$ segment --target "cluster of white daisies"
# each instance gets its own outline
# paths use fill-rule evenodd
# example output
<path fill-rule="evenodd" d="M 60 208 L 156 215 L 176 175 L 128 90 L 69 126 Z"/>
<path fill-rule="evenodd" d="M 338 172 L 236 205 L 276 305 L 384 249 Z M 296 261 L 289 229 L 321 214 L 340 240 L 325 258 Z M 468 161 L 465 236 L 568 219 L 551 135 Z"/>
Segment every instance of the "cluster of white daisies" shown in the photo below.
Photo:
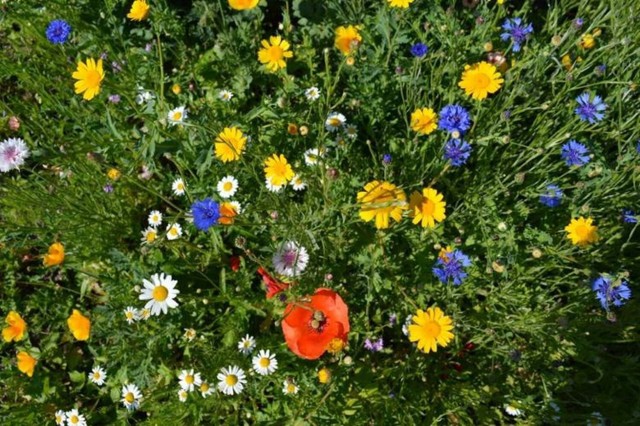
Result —
<path fill-rule="evenodd" d="M 154 243 L 158 237 L 158 227 L 162 224 L 163 216 L 161 212 L 157 210 L 154 210 L 149 213 L 148 220 L 149 225 L 142 233 L 142 245 Z M 181 237 L 183 232 L 179 223 L 169 223 L 166 228 L 166 236 L 167 240 L 175 240 Z"/>

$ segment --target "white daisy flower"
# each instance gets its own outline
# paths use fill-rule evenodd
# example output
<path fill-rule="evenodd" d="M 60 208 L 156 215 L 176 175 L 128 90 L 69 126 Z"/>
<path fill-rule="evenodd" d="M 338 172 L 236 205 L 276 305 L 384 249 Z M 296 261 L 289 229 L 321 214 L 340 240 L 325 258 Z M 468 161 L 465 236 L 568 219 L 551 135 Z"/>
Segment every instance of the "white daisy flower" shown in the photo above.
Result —
<path fill-rule="evenodd" d="M 185 390 L 184 389 L 180 389 L 179 391 L 178 389 L 178 397 L 180 402 L 186 402 L 188 396 L 188 392 Z"/>
<path fill-rule="evenodd" d="M 9 138 L 0 143 L 0 172 L 8 172 L 12 170 L 17 169 L 24 164 L 26 158 L 30 155 L 28 147 L 22 139 L 18 138 Z"/>
<path fill-rule="evenodd" d="M 283 393 L 286 395 L 294 395 L 298 393 L 299 389 L 300 388 L 296 385 L 292 379 L 288 379 L 283 382 Z"/>
<path fill-rule="evenodd" d="M 182 229 L 180 225 L 176 223 L 172 224 L 169 224 L 166 229 L 167 233 L 166 237 L 167 237 L 168 240 L 175 240 L 179 238 L 182 234 Z"/>
<path fill-rule="evenodd" d="M 55 420 L 56 424 L 60 426 L 64 425 L 64 424 L 66 420 L 66 416 L 65 412 L 61 410 L 57 410 L 55 414 Z"/>
<path fill-rule="evenodd" d="M 328 131 L 332 132 L 336 132 L 346 124 L 346 118 L 343 114 L 335 112 L 330 113 L 325 122 L 325 127 Z"/>
<path fill-rule="evenodd" d="M 246 383 L 246 377 L 243 370 L 236 366 L 229 366 L 221 369 L 221 372 L 217 375 L 218 383 L 218 387 L 221 392 L 227 395 L 232 395 L 241 393 Z"/>
<path fill-rule="evenodd" d="M 228 90 L 224 89 L 218 93 L 218 98 L 223 101 L 225 102 L 229 102 L 232 98 L 234 96 L 232 92 Z"/>
<path fill-rule="evenodd" d="M 153 243 L 157 238 L 157 231 L 156 229 L 152 227 L 148 227 L 148 228 L 143 231 L 142 230 L 141 244 L 143 245 L 147 245 Z"/>
<path fill-rule="evenodd" d="M 140 105 L 148 102 L 151 100 L 155 99 L 152 93 L 143 89 L 141 86 L 138 86 L 138 94 L 136 97 L 136 103 Z"/>
<path fill-rule="evenodd" d="M 296 191 L 300 191 L 304 190 L 307 186 L 307 185 L 302 179 L 299 175 L 295 174 L 290 183 L 290 184 L 293 188 Z"/>
<path fill-rule="evenodd" d="M 306 165 L 310 166 L 315 165 L 319 163 L 319 159 L 323 157 L 325 152 L 316 148 L 313 148 L 306 151 L 305 150 L 304 157 Z"/>
<path fill-rule="evenodd" d="M 106 372 L 99 366 L 97 366 L 92 369 L 91 373 L 89 373 L 88 377 L 90 381 L 99 386 L 102 386 L 105 382 L 107 376 Z"/>
<path fill-rule="evenodd" d="M 137 309 L 133 307 L 129 306 L 124 311 L 125 318 L 128 324 L 133 324 L 139 317 L 139 313 Z"/>
<path fill-rule="evenodd" d="M 202 382 L 201 378 L 200 373 L 194 373 L 194 369 L 188 370 L 182 370 L 179 376 L 179 383 L 181 388 L 186 391 L 191 392 L 195 389 L 196 386 L 200 386 Z"/>
<path fill-rule="evenodd" d="M 79 414 L 79 412 L 77 409 L 73 409 L 65 413 L 66 417 L 67 425 L 70 426 L 87 426 L 87 423 L 85 418 L 84 415 Z"/>
<path fill-rule="evenodd" d="M 407 316 L 404 323 L 402 327 L 402 331 L 405 336 L 408 336 L 408 327 L 410 324 L 411 326 L 413 314 L 412 316 L 411 314 Z"/>
<path fill-rule="evenodd" d="M 143 279 L 144 288 L 139 297 L 140 300 L 149 300 L 144 307 L 151 309 L 151 315 L 159 315 L 161 311 L 165 314 L 167 313 L 169 308 L 175 308 L 179 305 L 175 299 L 180 292 L 175 287 L 177 281 L 173 280 L 171 276 L 163 273 L 159 274 L 153 274 L 150 281 Z"/>
<path fill-rule="evenodd" d="M 127 409 L 131 410 L 135 410 L 139 407 L 142 395 L 138 387 L 134 384 L 123 385 L 122 392 L 122 402 Z"/>
<path fill-rule="evenodd" d="M 162 214 L 158 211 L 154 210 L 149 213 L 148 220 L 148 222 L 151 227 L 155 227 L 159 226 L 162 222 L 162 218 L 163 218 Z"/>
<path fill-rule="evenodd" d="M 178 178 L 172 182 L 172 189 L 173 193 L 177 196 L 181 196 L 185 194 L 185 191 L 186 187 L 184 182 L 182 178 Z"/>
<path fill-rule="evenodd" d="M 317 87 L 313 86 L 305 90 L 304 94 L 308 101 L 312 102 L 316 100 L 320 97 L 320 91 Z"/>
<path fill-rule="evenodd" d="M 186 328 L 183 336 L 186 340 L 191 341 L 196 337 L 196 330 L 192 328 Z"/>
<path fill-rule="evenodd" d="M 285 185 L 273 185 L 270 179 L 266 179 L 265 182 L 265 184 L 267 188 L 270 192 L 278 193 L 279 192 L 283 189 Z"/>
<path fill-rule="evenodd" d="M 139 311 L 139 320 L 148 320 L 151 315 L 151 309 L 148 308 L 144 308 Z"/>
<path fill-rule="evenodd" d="M 289 277 L 294 277 L 302 273 L 307 266 L 309 260 L 309 256 L 306 248 L 293 241 L 287 241 L 273 254 L 272 262 L 275 269 L 279 274 Z"/>
<path fill-rule="evenodd" d="M 173 125 L 182 124 L 187 117 L 187 112 L 184 106 L 181 106 L 169 111 L 168 116 L 168 121 L 170 125 Z"/>
<path fill-rule="evenodd" d="M 244 355 L 248 355 L 252 352 L 256 345 L 255 339 L 251 336 L 247 334 L 246 336 L 239 341 L 238 346 L 238 350 L 244 354 Z"/>
<path fill-rule="evenodd" d="M 351 139 L 355 139 L 357 136 L 358 131 L 357 126 L 356 126 L 352 124 L 347 126 L 346 125 L 345 131 L 346 135 Z"/>
<path fill-rule="evenodd" d="M 510 404 L 505 404 L 504 407 L 505 412 L 511 416 L 517 417 L 518 416 L 522 415 L 522 411 L 516 407 Z"/>
<path fill-rule="evenodd" d="M 255 372 L 261 375 L 269 375 L 277 370 L 278 363 L 275 354 L 271 354 L 269 350 L 260 350 L 258 354 L 254 356 L 252 360 L 253 368 Z"/>
<path fill-rule="evenodd" d="M 229 175 L 221 179 L 217 184 L 217 190 L 219 194 L 222 198 L 229 198 L 233 196 L 237 192 L 238 188 L 238 182 L 235 177 Z"/>
<path fill-rule="evenodd" d="M 228 203 L 233 207 L 236 212 L 236 214 L 240 214 L 242 212 L 242 208 L 241 203 L 240 203 L 237 201 L 232 201 Z"/>
<path fill-rule="evenodd" d="M 205 398 L 210 395 L 214 393 L 214 387 L 210 386 L 209 382 L 203 381 L 199 388 L 200 391 L 203 398 Z"/>

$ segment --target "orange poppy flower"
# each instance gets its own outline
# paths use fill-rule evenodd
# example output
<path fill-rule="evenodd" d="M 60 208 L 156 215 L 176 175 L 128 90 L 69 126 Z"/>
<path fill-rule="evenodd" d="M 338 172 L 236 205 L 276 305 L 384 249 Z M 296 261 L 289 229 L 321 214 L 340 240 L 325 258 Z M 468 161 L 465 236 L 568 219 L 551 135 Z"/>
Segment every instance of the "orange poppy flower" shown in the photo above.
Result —
<path fill-rule="evenodd" d="M 282 283 L 276 280 L 263 268 L 259 267 L 257 271 L 262 277 L 263 282 L 266 287 L 267 293 L 266 297 L 269 299 L 288 288 L 289 285 L 285 283 Z"/>
<path fill-rule="evenodd" d="M 346 343 L 349 330 L 348 307 L 337 293 L 330 289 L 320 288 L 304 303 L 289 304 L 286 309 L 284 318 L 282 322 L 282 327 L 286 342 L 291 351 L 303 358 L 312 360 L 321 357 L 329 346 L 333 339 L 339 339 Z"/>

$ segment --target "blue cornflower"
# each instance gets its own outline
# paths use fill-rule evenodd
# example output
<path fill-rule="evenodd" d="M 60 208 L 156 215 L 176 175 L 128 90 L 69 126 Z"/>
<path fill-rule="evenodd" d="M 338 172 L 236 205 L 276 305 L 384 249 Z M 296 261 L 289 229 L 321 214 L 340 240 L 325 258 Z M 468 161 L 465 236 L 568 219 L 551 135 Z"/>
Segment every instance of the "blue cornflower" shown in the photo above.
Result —
<path fill-rule="evenodd" d="M 578 105 L 575 110 L 576 113 L 582 121 L 587 121 L 592 124 L 602 120 L 604 117 L 603 111 L 605 111 L 607 107 L 600 96 L 596 95 L 591 100 L 591 96 L 588 92 L 584 92 L 576 98 Z"/>
<path fill-rule="evenodd" d="M 572 23 L 575 29 L 579 29 L 583 26 L 584 22 L 584 19 L 580 18 L 575 18 Z"/>
<path fill-rule="evenodd" d="M 203 200 L 194 202 L 192 206 L 192 212 L 196 228 L 200 230 L 206 231 L 211 227 L 217 224 L 220 217 L 220 207 L 218 203 L 209 198 Z"/>
<path fill-rule="evenodd" d="M 623 305 L 625 300 L 629 299 L 631 296 L 631 291 L 626 281 L 622 280 L 614 283 L 610 277 L 602 275 L 593 282 L 592 289 L 596 292 L 596 296 L 605 310 L 609 310 L 610 305 L 612 302 L 614 306 L 619 307 Z"/>
<path fill-rule="evenodd" d="M 640 153 L 640 140 L 639 140 L 636 145 L 636 151 L 639 155 Z"/>
<path fill-rule="evenodd" d="M 638 218 L 636 217 L 635 212 L 629 209 L 623 209 L 622 214 L 622 218 L 624 223 L 636 223 L 638 222 Z"/>
<path fill-rule="evenodd" d="M 389 154 L 384 154 L 382 160 L 383 164 L 385 165 L 389 165 L 392 161 L 392 156 Z"/>
<path fill-rule="evenodd" d="M 375 338 L 372 340 L 367 338 L 364 344 L 364 348 L 372 352 L 378 352 L 384 349 L 384 342 L 382 338 L 375 340 Z"/>
<path fill-rule="evenodd" d="M 471 265 L 471 259 L 461 251 L 456 249 L 452 252 L 446 253 L 438 258 L 436 264 L 432 269 L 434 274 L 442 283 L 447 284 L 452 280 L 454 285 L 460 285 L 468 275 L 465 271 L 465 268 Z"/>
<path fill-rule="evenodd" d="M 534 30 L 531 24 L 524 24 L 521 18 L 517 18 L 511 19 L 507 18 L 503 24 L 502 27 L 505 32 L 501 34 L 501 39 L 504 41 L 511 39 L 513 43 L 513 52 L 519 52 L 521 48 L 521 44 L 525 42 Z"/>
<path fill-rule="evenodd" d="M 589 152 L 586 146 L 574 140 L 570 140 L 562 146 L 561 152 L 561 156 L 568 166 L 581 166 L 586 164 L 590 162 Z"/>
<path fill-rule="evenodd" d="M 555 184 L 551 184 L 546 187 L 547 192 L 541 195 L 540 196 L 540 202 L 545 205 L 549 207 L 556 207 L 560 205 L 563 194 L 562 190 Z"/>
<path fill-rule="evenodd" d="M 413 45 L 412 45 L 410 50 L 411 54 L 415 57 L 420 58 L 424 57 L 428 52 L 428 46 L 422 43 L 417 43 Z"/>
<path fill-rule="evenodd" d="M 450 132 L 450 133 L 457 132 L 461 135 L 471 127 L 471 121 L 469 113 L 464 107 L 456 104 L 446 105 L 440 112 L 439 115 L 438 127 L 443 130 Z"/>
<path fill-rule="evenodd" d="M 599 76 L 603 76 L 605 74 L 606 70 L 606 66 L 605 64 L 601 64 L 601 65 L 596 66 L 594 70 L 595 74 Z"/>
<path fill-rule="evenodd" d="M 49 41 L 54 44 L 62 44 L 67 41 L 71 31 L 71 27 L 66 21 L 62 20 L 52 20 L 46 30 L 46 36 Z"/>
<path fill-rule="evenodd" d="M 458 167 L 466 163 L 470 155 L 472 148 L 470 144 L 463 140 L 459 139 L 450 139 L 446 144 L 444 150 L 444 158 L 450 161 L 453 166 Z"/>

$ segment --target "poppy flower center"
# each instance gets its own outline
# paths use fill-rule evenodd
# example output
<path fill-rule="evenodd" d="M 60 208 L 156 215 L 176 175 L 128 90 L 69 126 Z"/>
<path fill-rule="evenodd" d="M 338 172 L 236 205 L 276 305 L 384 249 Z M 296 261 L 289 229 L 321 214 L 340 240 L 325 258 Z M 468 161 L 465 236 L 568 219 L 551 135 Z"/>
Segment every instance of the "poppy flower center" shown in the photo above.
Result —
<path fill-rule="evenodd" d="M 311 328 L 319 333 L 321 333 L 325 326 L 327 321 L 327 319 L 325 315 L 322 311 L 314 311 L 314 312 L 311 319 L 309 324 Z"/>

